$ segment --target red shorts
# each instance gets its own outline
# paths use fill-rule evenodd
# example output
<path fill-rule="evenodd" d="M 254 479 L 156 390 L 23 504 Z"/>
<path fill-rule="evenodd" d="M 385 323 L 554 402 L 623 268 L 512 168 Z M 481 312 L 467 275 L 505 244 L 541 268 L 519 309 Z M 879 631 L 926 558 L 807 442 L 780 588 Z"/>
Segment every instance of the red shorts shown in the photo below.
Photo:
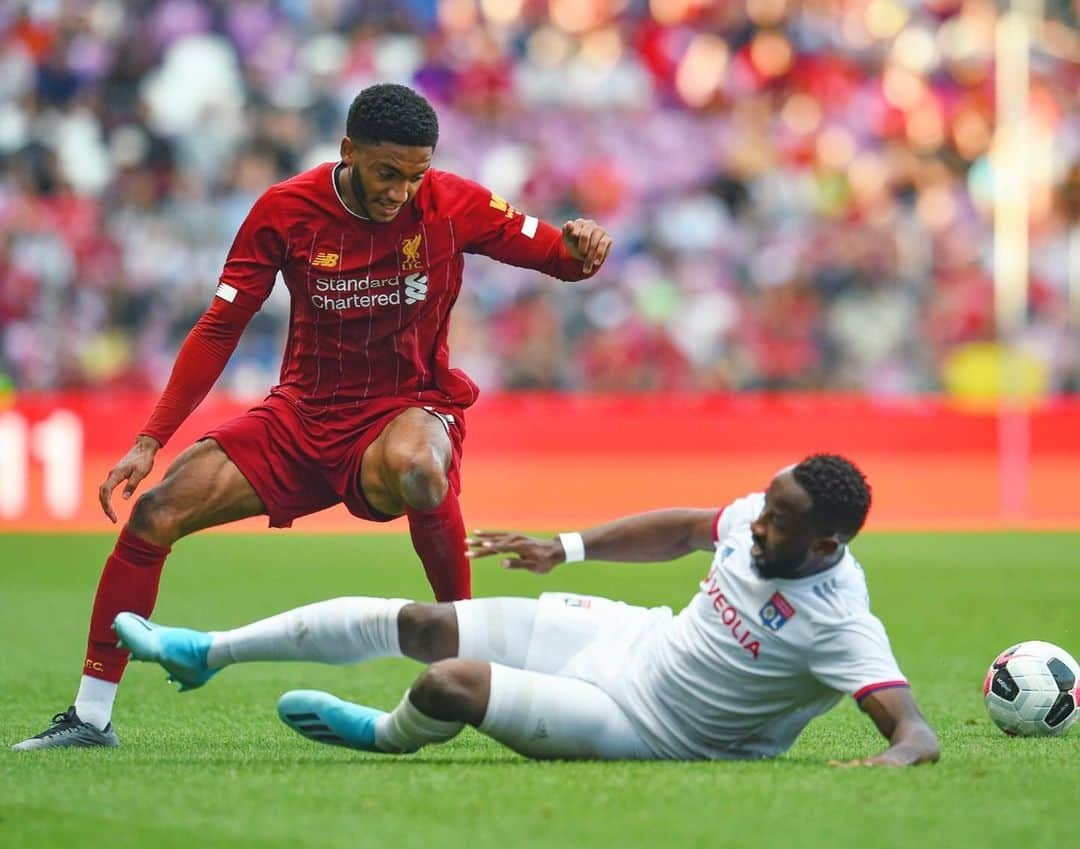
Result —
<path fill-rule="evenodd" d="M 214 439 L 251 485 L 266 507 L 270 527 L 289 527 L 295 519 L 343 502 L 352 515 L 379 523 L 397 518 L 377 512 L 367 501 L 361 489 L 360 468 L 365 450 L 395 417 L 410 407 L 422 407 L 442 419 L 452 443 L 452 462 L 447 476 L 454 493 L 460 493 L 460 464 L 464 434 L 464 421 L 461 408 L 428 405 L 399 398 L 382 398 L 354 406 L 308 412 L 279 393 L 272 393 L 260 404 L 204 434 L 203 438 Z"/>

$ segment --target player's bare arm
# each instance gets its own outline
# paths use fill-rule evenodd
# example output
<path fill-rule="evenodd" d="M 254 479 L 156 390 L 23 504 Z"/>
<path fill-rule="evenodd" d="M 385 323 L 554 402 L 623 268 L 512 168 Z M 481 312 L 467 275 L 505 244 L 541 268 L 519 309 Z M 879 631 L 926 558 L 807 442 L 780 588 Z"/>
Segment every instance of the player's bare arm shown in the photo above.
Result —
<path fill-rule="evenodd" d="M 123 482 L 127 481 L 121 496 L 126 500 L 130 498 L 140 483 L 152 470 L 156 453 L 162 447 L 157 440 L 147 435 L 139 435 L 133 446 L 109 472 L 99 489 L 99 501 L 106 516 L 115 524 L 117 517 L 111 503 L 112 492 Z"/>
<path fill-rule="evenodd" d="M 883 735 L 889 740 L 891 746 L 873 757 L 845 762 L 830 762 L 835 766 L 908 766 L 936 762 L 940 755 L 939 744 L 935 733 L 920 712 L 909 689 L 905 686 L 877 691 L 866 696 L 860 703 L 860 708 L 869 715 Z"/>
<path fill-rule="evenodd" d="M 206 311 L 189 333 L 179 351 L 169 381 L 144 429 L 128 452 L 111 470 L 99 488 L 99 501 L 106 516 L 114 523 L 118 521 L 111 504 L 112 493 L 122 482 L 127 481 L 121 497 L 129 500 L 141 482 L 152 470 L 156 454 L 172 434 L 204 398 L 223 370 L 252 313 L 216 296 Z"/>
<path fill-rule="evenodd" d="M 712 551 L 714 547 L 712 534 L 716 511 L 709 509 L 665 509 L 625 517 L 581 533 L 587 559 L 624 562 L 662 562 L 678 558 L 695 551 Z M 474 559 L 498 554 L 513 555 L 502 560 L 502 567 L 527 570 L 544 575 L 566 560 L 567 554 L 559 539 L 544 539 L 511 532 L 476 531 L 466 540 L 469 547 L 468 556 Z"/>
<path fill-rule="evenodd" d="M 565 223 L 562 229 L 563 241 L 569 254 L 583 263 L 583 271 L 587 274 L 591 274 L 602 266 L 610 251 L 613 241 L 609 233 L 595 221 L 588 219 L 574 219 Z"/>

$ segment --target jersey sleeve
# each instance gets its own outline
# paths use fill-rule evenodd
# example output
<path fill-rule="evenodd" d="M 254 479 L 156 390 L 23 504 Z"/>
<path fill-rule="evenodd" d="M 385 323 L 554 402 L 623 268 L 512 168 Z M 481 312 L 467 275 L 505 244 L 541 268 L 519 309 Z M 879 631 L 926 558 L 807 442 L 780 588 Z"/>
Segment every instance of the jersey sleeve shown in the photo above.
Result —
<path fill-rule="evenodd" d="M 280 196 L 276 188 L 271 188 L 256 201 L 239 229 L 226 259 L 215 296 L 252 314 L 259 310 L 271 291 L 278 273 L 286 259 L 286 237 L 279 223 Z"/>
<path fill-rule="evenodd" d="M 536 217 L 519 211 L 498 195 L 472 181 L 457 178 L 455 206 L 459 211 L 454 217 L 455 225 L 463 227 L 464 237 L 462 252 L 481 254 L 511 265 L 533 269 L 563 280 L 576 281 L 591 276 L 584 273 L 583 264 L 567 251 L 560 230 Z"/>
<path fill-rule="evenodd" d="M 251 316 L 250 312 L 215 297 L 207 310 L 190 332 L 181 347 L 168 382 L 141 434 L 154 438 L 163 447 L 183 422 L 205 397 L 222 372 Z"/>
<path fill-rule="evenodd" d="M 842 623 L 819 628 L 810 651 L 809 667 L 812 674 L 826 686 L 860 700 L 874 691 L 894 687 L 905 687 L 909 685 L 894 656 L 884 626 L 870 612 Z"/>
<path fill-rule="evenodd" d="M 713 538 L 714 544 L 718 544 L 730 534 L 753 522 L 761 512 L 764 502 L 764 494 L 759 492 L 735 500 L 718 512 L 713 525 Z"/>

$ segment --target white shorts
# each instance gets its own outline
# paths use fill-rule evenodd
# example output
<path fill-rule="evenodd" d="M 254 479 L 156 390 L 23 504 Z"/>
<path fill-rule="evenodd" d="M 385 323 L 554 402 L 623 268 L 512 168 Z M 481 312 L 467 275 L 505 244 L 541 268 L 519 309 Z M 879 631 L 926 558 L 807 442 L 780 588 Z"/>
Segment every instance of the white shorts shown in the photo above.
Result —
<path fill-rule="evenodd" d="M 595 683 L 605 688 L 624 677 L 620 673 L 626 668 L 638 643 L 657 625 L 672 619 L 672 611 L 668 607 L 647 608 L 599 597 L 565 593 L 544 593 L 538 601 L 537 616 L 525 668 L 578 678 Z"/>
<path fill-rule="evenodd" d="M 522 753 L 534 757 L 626 759 L 651 759 L 658 756 L 643 740 L 622 706 L 621 690 L 633 651 L 652 629 L 673 617 L 670 608 L 641 608 L 599 597 L 562 593 L 544 593 L 540 599 L 483 599 L 456 603 L 460 641 L 458 658 L 489 661 L 492 665 L 492 690 L 487 713 L 480 729 Z"/>
<path fill-rule="evenodd" d="M 638 642 L 655 627 L 671 620 L 672 612 L 668 607 L 644 608 L 600 597 L 568 593 L 547 592 L 538 599 L 510 598 L 479 599 L 454 602 L 458 618 L 460 643 L 458 658 L 484 660 L 520 669 L 579 678 L 601 684 L 613 675 L 630 656 Z"/>

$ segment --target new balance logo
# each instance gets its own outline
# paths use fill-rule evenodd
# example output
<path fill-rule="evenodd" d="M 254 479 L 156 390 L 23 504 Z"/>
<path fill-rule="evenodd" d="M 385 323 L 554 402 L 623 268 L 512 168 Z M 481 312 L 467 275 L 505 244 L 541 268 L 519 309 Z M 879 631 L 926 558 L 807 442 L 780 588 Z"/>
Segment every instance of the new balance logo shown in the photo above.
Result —
<path fill-rule="evenodd" d="M 408 275 L 405 279 L 405 304 L 411 305 L 426 299 L 428 288 L 428 279 L 426 275 L 422 274 Z"/>
<path fill-rule="evenodd" d="M 311 262 L 311 267 L 326 268 L 336 268 L 338 264 L 340 257 L 339 253 L 323 252 L 319 252 L 313 258 Z"/>

